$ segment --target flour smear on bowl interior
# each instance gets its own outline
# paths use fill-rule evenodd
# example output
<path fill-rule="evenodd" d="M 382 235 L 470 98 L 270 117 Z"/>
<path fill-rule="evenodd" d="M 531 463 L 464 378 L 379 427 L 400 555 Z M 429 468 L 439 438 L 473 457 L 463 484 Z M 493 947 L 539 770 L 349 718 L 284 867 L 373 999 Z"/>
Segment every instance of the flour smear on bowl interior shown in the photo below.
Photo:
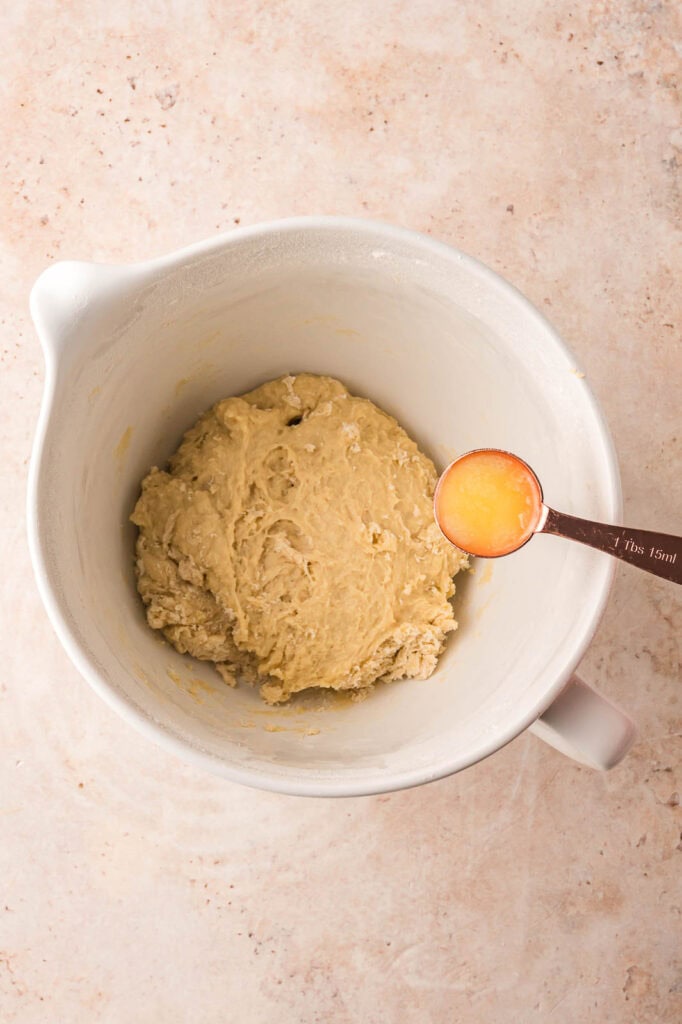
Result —
<path fill-rule="evenodd" d="M 188 431 L 165 471 L 154 467 L 142 483 L 142 492 L 131 517 L 138 528 L 136 578 L 151 627 L 161 630 L 177 650 L 214 663 L 224 680 L 234 686 L 237 676 L 257 685 L 268 703 L 285 702 L 294 693 L 316 686 L 364 695 L 375 682 L 430 676 L 449 632 L 457 628 L 449 598 L 454 594 L 453 576 L 468 564 L 466 556 L 444 540 L 433 520 L 432 503 L 437 477 L 435 468 L 395 420 L 366 399 L 353 397 L 337 379 L 302 373 L 273 380 L 244 395 L 219 402 Z"/>

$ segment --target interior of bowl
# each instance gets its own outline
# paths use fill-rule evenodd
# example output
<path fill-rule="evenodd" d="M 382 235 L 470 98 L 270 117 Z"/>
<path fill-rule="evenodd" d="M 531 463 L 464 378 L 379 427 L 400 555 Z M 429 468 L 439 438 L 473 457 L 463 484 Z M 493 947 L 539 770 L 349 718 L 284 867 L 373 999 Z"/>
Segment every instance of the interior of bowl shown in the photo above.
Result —
<path fill-rule="evenodd" d="M 57 365 L 34 499 L 37 535 L 54 617 L 73 657 L 101 694 L 158 738 L 230 777 L 292 792 L 361 793 L 424 781 L 471 763 L 518 732 L 544 707 L 583 649 L 605 596 L 610 571 L 606 557 L 550 537 L 539 537 L 507 559 L 475 563 L 474 572 L 458 579 L 456 610 L 460 624 L 431 679 L 382 685 L 363 703 L 312 694 L 282 708 L 268 708 L 248 685 L 229 689 L 209 666 L 179 655 L 147 626 L 133 577 L 134 529 L 128 521 L 142 478 L 152 465 L 162 465 L 196 418 L 216 400 L 243 392 L 280 374 L 306 371 L 333 375 L 394 415 L 441 469 L 457 454 L 475 447 L 501 447 L 517 452 L 535 468 L 549 505 L 604 521 L 618 515 L 618 497 L 607 435 L 585 382 L 549 326 L 519 295 L 477 263 L 429 240 L 376 225 L 328 221 L 248 230 L 160 261 L 119 271 L 113 302 L 110 271 L 105 272 Z"/>

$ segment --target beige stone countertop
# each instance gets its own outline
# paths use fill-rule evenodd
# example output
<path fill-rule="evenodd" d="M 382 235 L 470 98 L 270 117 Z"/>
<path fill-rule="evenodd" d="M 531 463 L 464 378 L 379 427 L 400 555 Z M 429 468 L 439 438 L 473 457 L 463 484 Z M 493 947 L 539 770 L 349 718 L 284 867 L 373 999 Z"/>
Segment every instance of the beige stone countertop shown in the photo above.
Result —
<path fill-rule="evenodd" d="M 135 733 L 97 698 L 63 653 L 37 596 L 27 550 L 24 508 L 27 466 L 41 395 L 44 361 L 26 307 L 31 284 L 43 267 L 62 257 L 124 262 L 143 259 L 240 225 L 296 214 L 331 213 L 373 217 L 425 231 L 478 257 L 518 286 L 549 318 L 571 346 L 608 418 L 620 459 L 627 523 L 682 533 L 680 437 L 682 262 L 680 203 L 682 30 L 676 1 L 466 0 L 284 0 L 6 1 L 0 13 L 2 146 L 0 404 L 3 664 L 0 679 L 0 1016 L 1 1024 L 118 1022 L 447 1024 L 451 1022 L 669 1024 L 682 1020 L 681 601 L 676 586 L 620 565 L 607 611 L 583 665 L 584 676 L 630 711 L 640 727 L 639 741 L 623 765 L 605 775 L 578 766 L 526 734 L 474 769 L 429 786 L 388 796 L 335 801 L 292 798 L 243 789 L 185 766 Z"/>

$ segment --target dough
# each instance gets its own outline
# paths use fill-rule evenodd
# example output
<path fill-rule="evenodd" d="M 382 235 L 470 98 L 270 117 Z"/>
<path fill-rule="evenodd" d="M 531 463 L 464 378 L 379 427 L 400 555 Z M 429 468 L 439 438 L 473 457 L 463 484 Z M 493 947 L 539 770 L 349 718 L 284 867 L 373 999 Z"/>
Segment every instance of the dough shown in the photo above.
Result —
<path fill-rule="evenodd" d="M 453 575 L 468 563 L 465 556 L 443 539 L 432 517 L 435 467 L 395 421 L 369 401 L 351 396 L 338 380 L 303 373 L 274 380 L 245 395 L 220 401 L 187 433 L 165 472 L 154 468 L 145 479 L 131 519 L 138 527 L 136 577 L 150 626 L 163 632 L 177 650 L 211 662 L 232 686 L 237 675 L 261 686 L 261 695 L 270 703 L 285 701 L 294 693 L 312 687 L 364 691 L 377 681 L 431 675 L 448 633 L 457 627 L 448 598 L 454 593 Z"/>

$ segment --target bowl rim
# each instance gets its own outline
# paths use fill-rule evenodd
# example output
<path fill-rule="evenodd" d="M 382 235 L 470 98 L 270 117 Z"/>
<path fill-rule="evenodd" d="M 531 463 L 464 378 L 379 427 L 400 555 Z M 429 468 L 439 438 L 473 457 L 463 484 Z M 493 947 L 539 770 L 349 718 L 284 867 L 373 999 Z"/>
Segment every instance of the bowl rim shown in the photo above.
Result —
<path fill-rule="evenodd" d="M 120 716 L 148 738 L 191 765 L 228 780 L 268 791 L 297 796 L 350 797 L 378 794 L 404 789 L 441 779 L 476 764 L 520 735 L 547 709 L 569 681 L 593 637 L 605 609 L 616 568 L 614 560 L 605 558 L 592 580 L 590 608 L 574 636 L 561 671 L 532 709 L 471 751 L 459 754 L 436 768 L 422 767 L 385 774 L 375 772 L 363 778 L 339 774 L 325 777 L 237 766 L 196 747 L 147 715 L 109 683 L 85 651 L 63 612 L 47 569 L 41 527 L 40 502 L 42 459 L 53 407 L 59 358 L 55 355 L 38 310 L 35 284 L 30 301 L 32 317 L 44 352 L 46 368 L 43 394 L 30 460 L 27 491 L 28 546 L 39 593 L 54 630 L 73 664 L 94 690 Z M 398 242 L 417 251 L 435 255 L 483 281 L 488 288 L 515 304 L 541 327 L 550 342 L 570 361 L 574 355 L 549 321 L 515 286 L 479 260 L 445 242 L 418 231 L 368 218 L 325 215 L 313 215 L 271 220 L 236 228 L 148 260 L 125 265 L 132 285 L 147 274 L 157 277 L 199 256 L 205 256 L 272 233 L 287 234 L 324 231 Z M 603 482 L 613 511 L 613 522 L 619 522 L 622 512 L 622 494 L 614 444 L 601 407 L 587 383 L 583 391 L 599 434 L 607 469 Z"/>

